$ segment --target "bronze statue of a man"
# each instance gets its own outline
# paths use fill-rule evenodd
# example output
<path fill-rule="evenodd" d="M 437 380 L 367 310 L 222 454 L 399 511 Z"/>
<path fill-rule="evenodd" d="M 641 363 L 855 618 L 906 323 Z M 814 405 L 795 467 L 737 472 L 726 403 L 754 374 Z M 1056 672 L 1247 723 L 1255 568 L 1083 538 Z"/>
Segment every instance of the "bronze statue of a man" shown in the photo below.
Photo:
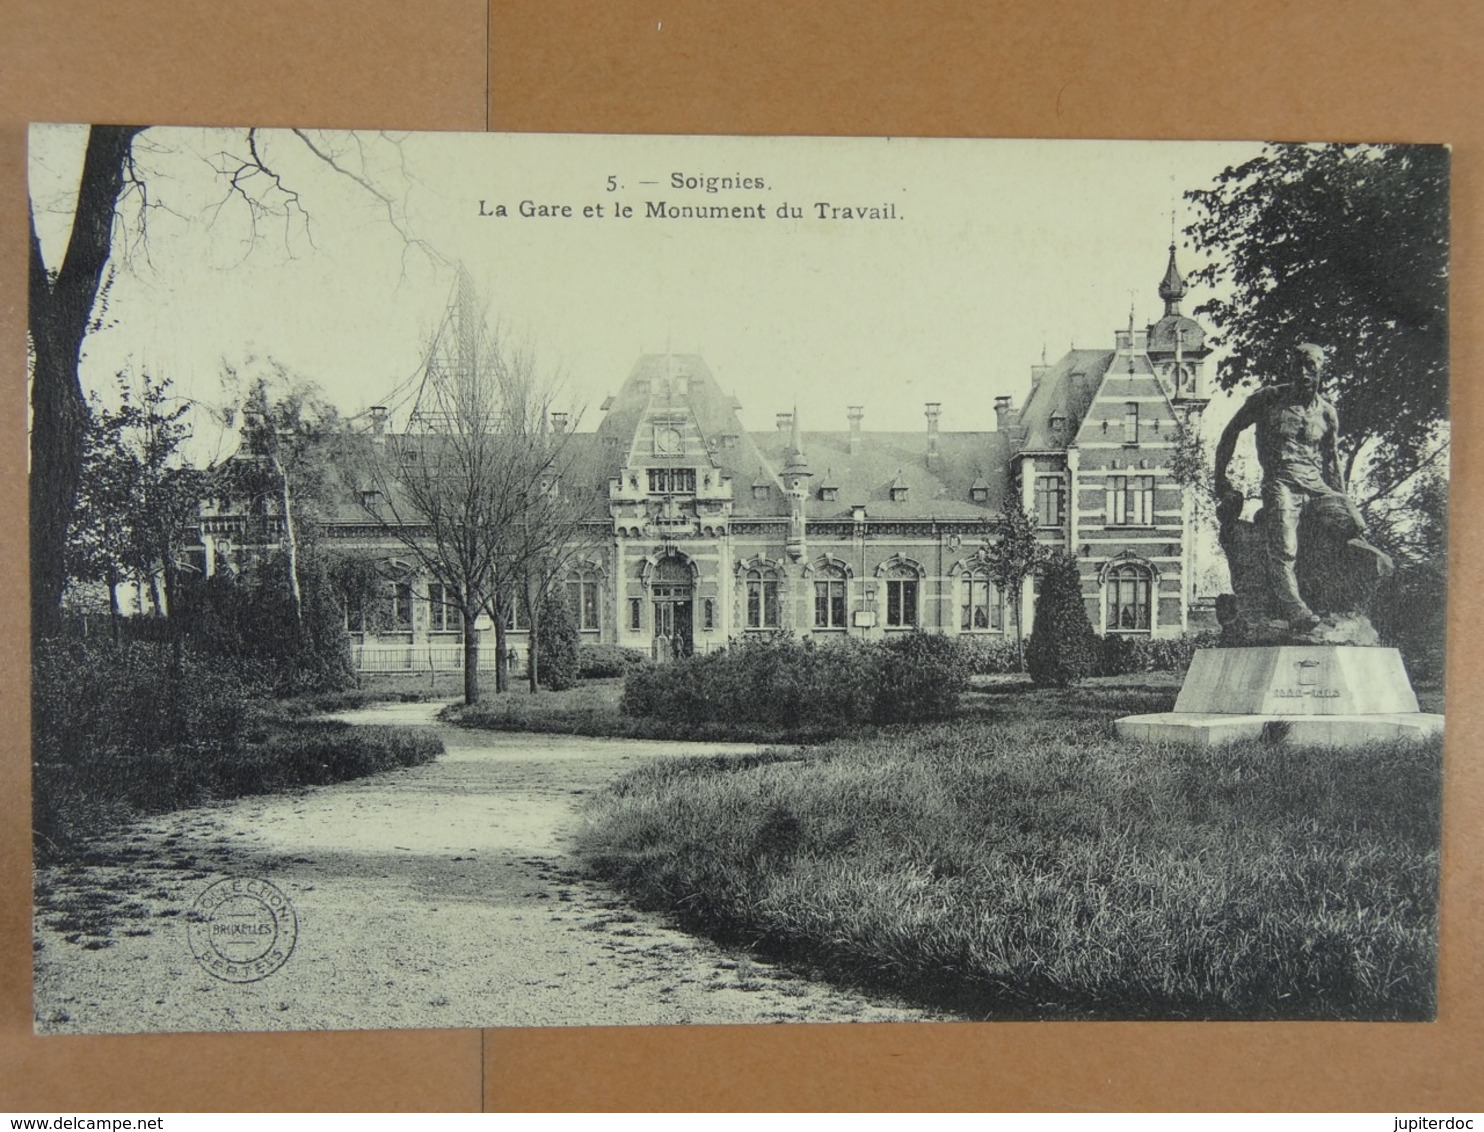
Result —
<path fill-rule="evenodd" d="M 1390 573 L 1390 559 L 1365 541 L 1362 517 L 1345 492 L 1338 449 L 1338 418 L 1334 405 L 1319 392 L 1326 359 L 1323 347 L 1305 342 L 1294 349 L 1289 382 L 1260 389 L 1244 403 L 1222 433 L 1215 455 L 1215 482 L 1223 547 L 1227 550 L 1238 600 L 1245 603 L 1244 620 L 1286 623 L 1286 635 L 1302 637 L 1321 628 L 1321 614 L 1352 613 L 1378 579 Z M 1240 518 L 1244 497 L 1229 481 L 1228 469 L 1239 435 L 1253 426 L 1262 474 L 1262 508 L 1255 520 L 1256 541 L 1244 535 Z M 1258 574 L 1243 544 L 1261 546 L 1261 576 L 1238 577 L 1239 573 Z M 1266 599 L 1263 613 L 1254 617 L 1252 594 Z M 1317 598 L 1323 606 L 1318 614 L 1311 605 Z M 1304 587 L 1305 574 L 1317 580 Z M 1363 631 L 1373 637 L 1367 621 Z"/>

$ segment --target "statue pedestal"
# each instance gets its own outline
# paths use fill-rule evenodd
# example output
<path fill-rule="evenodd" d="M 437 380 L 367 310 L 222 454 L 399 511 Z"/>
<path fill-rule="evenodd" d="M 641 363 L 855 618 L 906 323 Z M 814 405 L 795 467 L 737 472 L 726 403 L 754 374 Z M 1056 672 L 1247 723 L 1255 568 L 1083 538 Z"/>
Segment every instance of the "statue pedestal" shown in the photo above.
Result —
<path fill-rule="evenodd" d="M 1443 731 L 1443 715 L 1421 713 L 1398 651 L 1390 648 L 1307 645 L 1204 649 L 1196 653 L 1172 712 L 1125 717 L 1114 723 L 1120 738 L 1215 745 L 1251 737 L 1294 744 L 1352 746 L 1375 741 L 1423 738 Z"/>

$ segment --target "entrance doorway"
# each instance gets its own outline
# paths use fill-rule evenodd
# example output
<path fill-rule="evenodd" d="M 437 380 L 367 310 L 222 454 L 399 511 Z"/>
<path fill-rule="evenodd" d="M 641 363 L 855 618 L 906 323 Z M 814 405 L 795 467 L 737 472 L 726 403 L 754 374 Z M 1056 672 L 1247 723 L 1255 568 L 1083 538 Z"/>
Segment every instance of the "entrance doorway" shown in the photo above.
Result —
<path fill-rule="evenodd" d="M 654 584 L 651 588 L 654 632 L 653 653 L 655 659 L 663 661 L 691 655 L 693 650 L 693 591 L 689 568 L 677 558 L 667 557 L 657 564 Z"/>

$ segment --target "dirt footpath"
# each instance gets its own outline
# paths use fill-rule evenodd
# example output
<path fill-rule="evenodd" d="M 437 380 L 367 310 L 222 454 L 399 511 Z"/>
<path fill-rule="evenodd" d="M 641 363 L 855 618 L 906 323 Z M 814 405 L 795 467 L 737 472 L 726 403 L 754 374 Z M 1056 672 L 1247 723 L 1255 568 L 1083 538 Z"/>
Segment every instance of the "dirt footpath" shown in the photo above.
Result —
<path fill-rule="evenodd" d="M 568 852 L 581 796 L 648 759 L 745 748 L 466 731 L 438 726 L 448 752 L 434 763 L 340 785 L 183 811 L 140 823 L 71 865 L 37 872 L 35 1016 L 43 1033 L 167 1031 L 921 1020 L 932 1016 L 920 1009 L 813 981 L 675 930 L 658 917 L 632 911 L 611 891 L 578 875 Z M 292 953 L 278 970 L 249 982 L 227 982 L 209 973 L 194 955 L 189 935 L 204 922 L 198 899 L 216 882 L 230 876 L 267 881 L 291 902 L 298 928 Z M 369 709 L 343 716 L 354 721 L 429 725 L 440 705 L 412 704 Z"/>

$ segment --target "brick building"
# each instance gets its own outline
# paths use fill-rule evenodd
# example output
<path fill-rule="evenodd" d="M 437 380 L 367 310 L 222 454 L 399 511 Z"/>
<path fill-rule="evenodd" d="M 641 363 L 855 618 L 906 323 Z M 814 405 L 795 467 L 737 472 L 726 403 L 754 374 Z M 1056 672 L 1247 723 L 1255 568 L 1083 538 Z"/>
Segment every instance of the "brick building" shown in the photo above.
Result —
<path fill-rule="evenodd" d="M 778 413 L 774 429 L 750 432 L 699 355 L 644 355 L 608 401 L 596 432 L 571 436 L 592 497 L 594 518 L 566 589 L 583 638 L 636 648 L 656 656 L 711 650 L 747 633 L 781 631 L 822 639 L 873 637 L 914 630 L 991 636 L 1014 632 L 1008 601 L 1020 600 L 1027 632 L 1032 624 L 1033 585 L 1019 595 L 998 594 L 977 555 L 1011 491 L 1018 491 L 1044 546 L 1071 551 L 1079 559 L 1088 614 L 1100 632 L 1171 636 L 1188 629 L 1190 601 L 1190 508 L 1170 469 L 1178 422 L 1203 411 L 1208 352 L 1202 327 L 1179 311 L 1185 289 L 1173 249 L 1158 290 L 1166 313 L 1150 326 L 1117 330 L 1112 349 L 1074 349 L 1054 363 L 1032 366 L 1030 393 L 1018 408 L 1005 396 L 995 398 L 997 428 L 989 432 L 944 431 L 940 404 L 926 404 L 923 427 L 909 431 L 868 431 L 863 406 L 842 406 L 844 429 L 815 432 L 792 412 Z M 388 584 L 391 631 L 369 636 L 349 622 L 363 670 L 457 667 L 461 629 L 432 587 L 411 576 Z M 388 538 L 354 506 L 325 525 L 322 533 L 342 548 L 395 556 Z M 230 534 L 231 517 L 210 518 L 206 541 Z M 520 622 L 509 639 L 524 652 Z"/>

